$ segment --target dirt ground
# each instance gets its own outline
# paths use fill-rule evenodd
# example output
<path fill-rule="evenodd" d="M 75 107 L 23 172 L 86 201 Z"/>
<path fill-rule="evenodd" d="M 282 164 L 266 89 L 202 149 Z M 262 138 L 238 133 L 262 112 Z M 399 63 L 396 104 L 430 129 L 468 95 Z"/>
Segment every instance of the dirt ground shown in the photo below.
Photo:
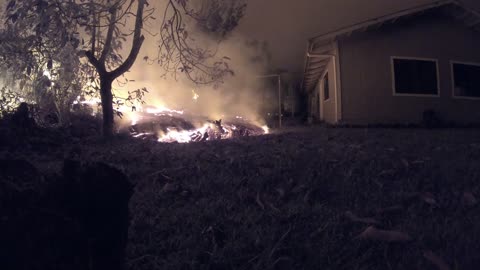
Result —
<path fill-rule="evenodd" d="M 480 259 L 480 129 L 387 129 L 303 127 L 289 129 L 263 136 L 220 141 L 180 144 L 163 144 L 120 136 L 108 141 L 95 137 L 76 138 L 68 136 L 33 136 L 24 141 L 11 141 L 0 144 L 0 158 L 24 158 L 46 173 L 58 173 L 65 158 L 106 162 L 123 171 L 135 185 L 135 192 L 130 202 L 131 221 L 127 251 L 128 269 L 440 269 L 478 269 Z"/>

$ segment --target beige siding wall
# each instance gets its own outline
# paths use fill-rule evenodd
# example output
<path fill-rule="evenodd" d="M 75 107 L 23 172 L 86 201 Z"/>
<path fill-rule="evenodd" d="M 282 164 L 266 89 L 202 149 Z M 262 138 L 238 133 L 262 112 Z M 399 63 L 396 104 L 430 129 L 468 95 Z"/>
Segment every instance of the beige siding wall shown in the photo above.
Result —
<path fill-rule="evenodd" d="M 376 123 L 417 123 L 421 121 L 423 110 L 432 109 L 439 113 L 445 120 L 460 122 L 480 122 L 480 100 L 472 100 L 452 98 L 452 83 L 450 61 L 480 62 L 480 33 L 476 33 L 468 29 L 463 25 L 447 18 L 423 18 L 408 22 L 401 20 L 395 24 L 365 33 L 357 34 L 339 41 L 340 61 L 342 92 L 342 122 L 355 124 Z M 430 58 L 438 59 L 440 80 L 440 97 L 393 96 L 391 56 Z"/>
<path fill-rule="evenodd" d="M 320 79 L 319 84 L 321 105 L 322 115 L 322 120 L 328 123 L 336 123 L 336 96 L 335 92 L 336 90 L 333 59 L 328 62 L 326 74 L 328 74 L 329 92 L 329 99 L 325 101 L 324 94 L 324 76 Z"/>

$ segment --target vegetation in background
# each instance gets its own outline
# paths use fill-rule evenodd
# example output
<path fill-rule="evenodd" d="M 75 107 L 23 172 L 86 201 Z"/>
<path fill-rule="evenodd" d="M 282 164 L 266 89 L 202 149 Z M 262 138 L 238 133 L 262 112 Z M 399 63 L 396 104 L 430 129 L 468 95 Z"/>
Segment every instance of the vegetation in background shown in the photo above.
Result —
<path fill-rule="evenodd" d="M 158 63 L 166 73 L 182 73 L 188 78 L 196 83 L 203 84 L 221 82 L 224 76 L 232 74 L 227 57 L 216 59 L 215 52 L 194 38 L 194 34 L 187 29 L 191 20 L 198 23 L 193 25 L 213 35 L 218 42 L 224 39 L 235 27 L 243 16 L 245 8 L 243 1 L 230 1 L 206 0 L 191 4 L 189 0 L 165 0 L 165 9 L 160 20 L 159 28 L 154 30 L 158 37 L 153 36 L 145 26 L 155 20 L 155 11 L 146 0 L 72 0 L 68 1 L 46 0 L 29 0 L 21 1 L 9 0 L 4 14 L 5 26 L 1 32 L 0 58 L 2 58 L 2 69 L 7 70 L 9 75 L 14 77 L 14 84 L 19 86 L 19 95 L 29 97 L 43 108 L 52 108 L 63 122 L 72 103 L 81 93 L 100 96 L 103 116 L 103 134 L 108 137 L 114 132 L 114 93 L 112 89 L 112 83 L 122 77 L 135 63 L 145 38 L 144 32 L 159 40 L 158 53 L 155 57 L 145 56 L 144 60 Z M 126 56 L 122 52 L 126 45 L 130 48 Z M 135 98 L 129 97 L 125 101 L 130 101 Z M 122 101 L 115 101 L 118 106 Z"/>

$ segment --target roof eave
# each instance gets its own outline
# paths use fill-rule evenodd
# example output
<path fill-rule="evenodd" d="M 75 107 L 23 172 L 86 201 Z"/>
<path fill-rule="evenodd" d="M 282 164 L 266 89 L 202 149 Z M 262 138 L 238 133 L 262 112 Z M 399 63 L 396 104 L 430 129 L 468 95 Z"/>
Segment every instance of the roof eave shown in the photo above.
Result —
<path fill-rule="evenodd" d="M 393 20 L 412 14 L 431 9 L 437 7 L 439 7 L 451 4 L 462 6 L 457 0 L 441 0 L 435 2 L 418 6 L 413 7 L 392 13 L 382 16 L 371 19 L 355 24 L 345 27 L 340 28 L 336 30 L 330 32 L 315 36 L 308 40 L 313 44 L 323 40 L 334 39 L 339 36 L 350 33 L 355 32 L 362 29 L 367 30 L 371 26 L 384 23 L 388 21 Z"/>

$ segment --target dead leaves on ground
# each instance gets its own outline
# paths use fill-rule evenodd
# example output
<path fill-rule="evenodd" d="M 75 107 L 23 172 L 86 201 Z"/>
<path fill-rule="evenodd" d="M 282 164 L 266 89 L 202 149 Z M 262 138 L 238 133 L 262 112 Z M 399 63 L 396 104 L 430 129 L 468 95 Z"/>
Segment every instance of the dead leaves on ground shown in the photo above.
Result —
<path fill-rule="evenodd" d="M 162 191 L 164 193 L 175 193 L 179 191 L 180 189 L 180 185 L 178 183 L 172 182 L 168 182 L 170 183 L 167 183 L 163 186 Z"/>
<path fill-rule="evenodd" d="M 402 196 L 404 200 L 404 203 L 409 204 L 410 204 L 419 200 L 431 206 L 436 206 L 437 202 L 433 193 L 429 192 L 411 192 L 409 193 L 404 193 Z"/>
<path fill-rule="evenodd" d="M 469 206 L 470 207 L 475 206 L 478 202 L 478 201 L 475 196 L 470 192 L 466 192 L 466 190 L 463 194 L 462 198 L 462 202 L 465 206 Z"/>
<path fill-rule="evenodd" d="M 179 183 L 175 182 L 169 182 L 165 183 L 161 190 L 161 193 L 167 195 L 179 195 L 185 198 L 190 196 L 192 193 L 192 191 L 187 188 L 183 188 Z"/>
<path fill-rule="evenodd" d="M 404 232 L 389 230 L 385 230 L 377 229 L 377 228 L 373 226 L 368 226 L 362 233 L 356 237 L 355 238 L 355 239 L 362 240 L 369 240 L 385 242 L 395 242 L 399 243 L 408 242 L 412 240 L 412 237 L 408 234 Z"/>
<path fill-rule="evenodd" d="M 375 227 L 374 225 L 379 225 L 380 223 L 378 220 L 372 217 L 360 217 L 356 215 L 351 211 L 347 211 L 344 215 L 346 218 L 352 222 L 359 223 L 368 224 L 370 225 L 364 231 L 353 239 L 360 240 L 371 240 L 385 242 L 407 242 L 413 240 L 407 233 L 391 230 L 382 230 Z M 398 207 L 394 207 L 395 210 L 399 210 Z M 384 212 L 383 208 L 381 211 Z"/>
<path fill-rule="evenodd" d="M 277 208 L 274 204 L 268 201 L 267 200 L 265 204 L 262 200 L 259 192 L 258 191 L 255 200 L 258 206 L 264 211 L 266 210 L 266 205 L 272 210 L 277 213 L 280 213 L 281 211 L 281 210 Z"/>
<path fill-rule="evenodd" d="M 260 197 L 260 193 L 257 192 L 256 201 L 256 202 L 262 210 L 265 210 L 265 206 Z"/>
<path fill-rule="evenodd" d="M 378 225 L 381 223 L 374 218 L 370 217 L 359 217 L 350 211 L 345 212 L 345 217 L 352 222 L 368 224 L 374 224 L 367 227 L 364 231 L 353 239 L 360 240 L 370 240 L 384 242 L 408 242 L 412 240 L 412 237 L 408 234 L 404 232 L 397 231 L 391 230 L 382 230 L 375 227 L 374 225 Z"/>
<path fill-rule="evenodd" d="M 350 221 L 355 222 L 369 224 L 379 224 L 379 223 L 376 219 L 369 217 L 359 217 L 354 214 L 350 211 L 348 211 L 345 213 L 345 217 L 349 219 Z"/>
<path fill-rule="evenodd" d="M 433 194 L 429 192 L 425 192 L 419 195 L 419 196 L 423 201 L 429 205 L 434 206 L 438 203 L 437 202 Z"/>
<path fill-rule="evenodd" d="M 427 250 L 423 252 L 423 254 L 424 258 L 431 262 L 432 264 L 436 266 L 438 270 L 449 270 L 451 269 L 448 264 L 447 264 L 443 258 L 434 253 L 430 250 Z"/>
<path fill-rule="evenodd" d="M 380 223 L 375 218 L 367 217 L 358 217 L 352 211 L 347 211 L 344 216 L 353 222 L 356 222 L 370 224 L 367 228 L 354 238 L 354 240 L 364 240 L 389 243 L 407 243 L 412 241 L 413 239 L 408 233 L 396 230 L 385 230 L 374 227 Z M 417 192 L 408 194 L 407 199 L 410 203 L 414 201 L 420 201 L 432 207 L 438 207 L 439 205 L 434 194 L 430 192 Z M 430 250 L 423 250 L 423 257 L 439 270 L 450 270 L 451 268 L 447 262 L 441 257 Z M 463 206 L 472 207 L 476 206 L 478 203 L 478 198 L 471 192 L 465 191 L 461 193 L 455 193 L 460 200 Z M 391 211 L 395 212 L 403 210 L 403 206 L 399 205 L 394 206 L 382 209 L 376 211 L 377 214 L 383 214 Z"/>
<path fill-rule="evenodd" d="M 384 215 L 394 213 L 400 212 L 405 209 L 400 205 L 395 205 L 393 206 L 381 208 L 376 210 L 376 213 L 380 215 Z"/>
<path fill-rule="evenodd" d="M 419 199 L 428 205 L 432 207 L 438 207 L 439 203 L 436 197 L 433 193 L 429 192 L 412 192 L 414 193 L 409 193 L 405 195 L 405 201 L 406 203 L 410 203 L 414 201 Z M 476 196 L 471 192 L 469 191 L 465 191 L 462 193 L 455 191 L 452 193 L 456 196 L 460 197 L 460 201 L 463 206 L 470 207 L 476 206 L 478 204 L 478 200 Z"/>

